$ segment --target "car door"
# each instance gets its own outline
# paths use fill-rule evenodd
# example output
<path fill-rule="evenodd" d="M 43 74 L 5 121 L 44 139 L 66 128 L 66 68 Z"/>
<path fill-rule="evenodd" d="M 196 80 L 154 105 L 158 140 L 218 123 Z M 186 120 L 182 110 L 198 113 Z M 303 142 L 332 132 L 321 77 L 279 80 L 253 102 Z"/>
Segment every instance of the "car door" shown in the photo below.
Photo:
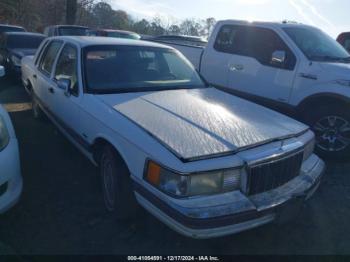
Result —
<path fill-rule="evenodd" d="M 296 73 L 296 66 L 297 62 L 296 57 L 291 50 L 279 36 L 277 33 L 270 29 L 253 26 L 232 26 L 232 32 L 233 36 L 229 36 L 231 40 L 232 46 L 228 51 L 232 54 L 231 58 L 228 64 L 229 74 L 228 80 L 229 82 L 229 87 L 240 92 L 248 97 L 261 97 L 287 103 L 290 97 Z"/>
<path fill-rule="evenodd" d="M 82 144 L 83 142 L 80 120 L 81 116 L 81 108 L 79 105 L 83 94 L 80 79 L 79 81 L 78 66 L 79 56 L 78 47 L 70 43 L 66 43 L 60 53 L 56 63 L 53 80 L 54 80 L 53 109 L 54 114 L 57 122 L 69 135 L 79 143 Z M 62 81 L 68 81 L 68 89 L 62 88 Z"/>
<path fill-rule="evenodd" d="M 62 47 L 63 43 L 62 41 L 58 41 L 54 40 L 47 44 L 45 49 L 39 61 L 38 66 L 38 74 L 33 74 L 33 81 L 34 93 L 38 99 L 40 103 L 44 108 L 47 113 L 52 114 L 54 89 L 54 83 L 52 78 L 52 74 L 55 62 L 59 52 Z"/>

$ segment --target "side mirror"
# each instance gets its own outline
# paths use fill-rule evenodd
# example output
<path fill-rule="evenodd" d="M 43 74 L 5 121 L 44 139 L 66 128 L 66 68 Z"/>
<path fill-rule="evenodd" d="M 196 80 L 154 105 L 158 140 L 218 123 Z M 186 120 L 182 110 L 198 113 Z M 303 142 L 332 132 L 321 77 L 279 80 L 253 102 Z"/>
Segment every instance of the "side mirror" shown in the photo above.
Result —
<path fill-rule="evenodd" d="M 6 76 L 5 75 L 5 68 L 2 66 L 0 66 L 0 77 Z"/>
<path fill-rule="evenodd" d="M 58 88 L 62 89 L 63 90 L 65 95 L 68 96 L 70 96 L 71 92 L 70 93 L 71 89 L 70 91 L 71 84 L 71 80 L 70 79 L 62 78 L 58 80 L 57 83 Z"/>
<path fill-rule="evenodd" d="M 271 60 L 271 64 L 276 65 L 283 65 L 285 63 L 286 59 L 286 52 L 284 51 L 277 51 L 273 52 Z"/>

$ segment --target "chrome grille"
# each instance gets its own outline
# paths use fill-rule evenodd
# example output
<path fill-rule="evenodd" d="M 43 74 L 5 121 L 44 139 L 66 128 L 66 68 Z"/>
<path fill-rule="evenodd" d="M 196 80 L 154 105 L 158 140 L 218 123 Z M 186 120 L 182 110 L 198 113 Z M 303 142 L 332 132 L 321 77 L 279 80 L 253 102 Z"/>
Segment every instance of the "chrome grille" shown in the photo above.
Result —
<path fill-rule="evenodd" d="M 258 163 L 248 166 L 248 185 L 247 190 L 248 195 L 253 195 L 268 191 L 280 187 L 299 175 L 303 159 L 303 151 L 299 151 L 288 155 Z"/>

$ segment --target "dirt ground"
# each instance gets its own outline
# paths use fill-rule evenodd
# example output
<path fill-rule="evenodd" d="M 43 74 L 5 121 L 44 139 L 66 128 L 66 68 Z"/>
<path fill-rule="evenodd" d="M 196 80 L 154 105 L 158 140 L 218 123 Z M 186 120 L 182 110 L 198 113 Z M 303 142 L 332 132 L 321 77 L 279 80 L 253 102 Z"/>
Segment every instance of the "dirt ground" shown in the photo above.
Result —
<path fill-rule="evenodd" d="M 350 254 L 350 164 L 336 164 L 328 163 L 328 170 L 321 187 L 313 198 L 308 202 L 300 215 L 294 221 L 282 226 L 272 224 L 246 232 L 228 237 L 210 240 L 195 240 L 180 236 L 144 211 L 136 221 L 118 222 L 104 210 L 100 184 L 96 170 L 56 129 L 51 123 L 34 120 L 31 114 L 29 100 L 22 86 L 8 81 L 0 81 L 0 102 L 8 108 L 19 140 L 24 188 L 21 200 L 13 209 L 0 217 L 0 254 L 125 254 L 152 254 L 156 255 L 167 254 L 210 254 L 214 255 L 233 254 Z"/>

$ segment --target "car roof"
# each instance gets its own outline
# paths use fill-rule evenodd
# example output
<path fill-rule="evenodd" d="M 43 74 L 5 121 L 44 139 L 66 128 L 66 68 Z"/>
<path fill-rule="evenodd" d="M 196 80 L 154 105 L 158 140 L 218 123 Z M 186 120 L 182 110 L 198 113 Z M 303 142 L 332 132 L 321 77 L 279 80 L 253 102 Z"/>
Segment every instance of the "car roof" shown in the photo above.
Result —
<path fill-rule="evenodd" d="M 39 33 L 25 32 L 5 32 L 2 34 L 9 36 L 36 36 L 47 37 L 44 35 Z"/>
<path fill-rule="evenodd" d="M 97 29 L 97 31 L 113 32 L 123 33 L 130 34 L 137 34 L 137 33 L 130 31 L 124 30 L 108 29 Z"/>
<path fill-rule="evenodd" d="M 0 27 L 17 28 L 19 29 L 23 29 L 25 28 L 20 26 L 14 25 L 4 24 L 0 24 Z"/>
<path fill-rule="evenodd" d="M 119 38 L 96 37 L 91 36 L 61 36 L 57 37 L 53 37 L 49 39 L 54 39 L 61 40 L 77 44 L 78 45 L 83 48 L 84 47 L 98 45 L 120 45 L 147 47 L 151 47 L 169 49 L 173 49 L 173 48 L 165 45 L 147 41 L 129 39 Z"/>
<path fill-rule="evenodd" d="M 53 27 L 60 28 L 58 27 L 72 28 L 76 28 L 89 29 L 89 28 L 85 26 L 75 25 L 52 25 L 50 26 L 46 27 L 48 28 Z"/>
<path fill-rule="evenodd" d="M 222 25 L 226 24 L 239 25 L 243 25 L 248 26 L 246 25 L 256 26 L 260 26 L 270 28 L 284 28 L 288 27 L 301 28 L 316 28 L 313 26 L 291 21 L 270 22 L 256 21 L 236 20 L 235 20 L 223 20 L 218 22 L 218 24 Z"/>
<path fill-rule="evenodd" d="M 201 37 L 196 36 L 180 35 L 160 35 L 162 36 L 157 36 L 153 38 L 156 39 L 162 40 L 160 39 L 169 40 L 180 40 L 189 41 L 200 42 L 207 43 L 207 41 Z"/>

